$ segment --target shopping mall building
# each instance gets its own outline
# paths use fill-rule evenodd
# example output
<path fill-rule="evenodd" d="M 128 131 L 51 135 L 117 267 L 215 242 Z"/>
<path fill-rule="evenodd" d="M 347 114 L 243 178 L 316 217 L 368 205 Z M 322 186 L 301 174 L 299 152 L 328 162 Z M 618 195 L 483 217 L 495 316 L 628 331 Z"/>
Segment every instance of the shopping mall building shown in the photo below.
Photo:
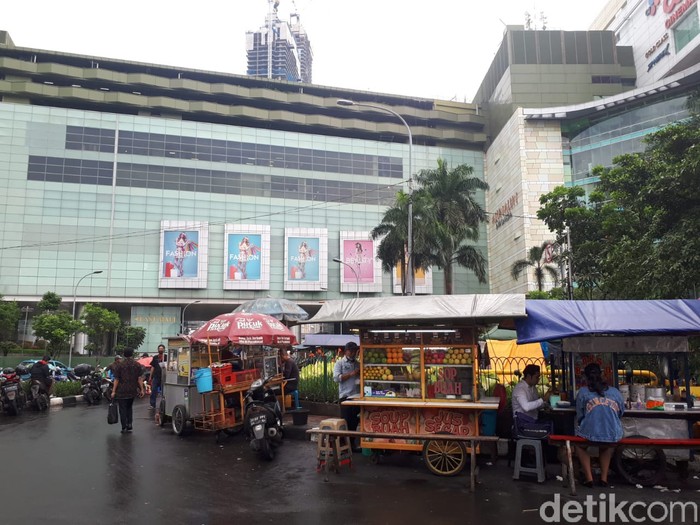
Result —
<path fill-rule="evenodd" d="M 686 117 L 685 99 L 699 84 L 699 22 L 696 1 L 610 1 L 589 31 L 528 31 L 510 26 L 472 104 L 412 98 L 32 49 L 15 45 L 7 32 L 0 31 L 0 247 L 0 294 L 30 308 L 47 290 L 59 293 L 67 304 L 97 302 L 118 311 L 125 321 L 148 328 L 147 350 L 182 328 L 222 313 L 253 297 L 284 296 L 314 312 L 324 300 L 400 293 L 400 279 L 382 271 L 369 233 L 413 172 L 434 168 L 441 157 L 451 166 L 467 163 L 491 188 L 477 197 L 492 217 L 476 245 L 489 259 L 489 281 L 481 285 L 472 273 L 460 268 L 455 273 L 454 293 L 523 292 L 535 287 L 532 275 L 516 281 L 509 275 L 512 263 L 552 236 L 535 217 L 541 195 L 562 184 L 593 186 L 592 166 L 610 165 L 615 154 L 641 150 L 641 138 L 663 125 Z M 416 293 L 443 293 L 442 271 L 435 269 L 416 275 Z M 339 98 L 384 107 L 391 111 L 361 106 L 338 106 Z"/>
<path fill-rule="evenodd" d="M 148 329 L 147 349 L 153 350 L 163 336 L 180 333 L 184 313 L 186 326 L 231 310 L 246 299 L 270 296 L 292 299 L 313 312 L 327 299 L 400 293 L 400 279 L 383 273 L 376 257 L 377 243 L 368 235 L 409 178 L 409 161 L 413 172 L 436 167 L 440 157 L 453 166 L 467 164 L 483 179 L 484 119 L 473 105 L 378 94 L 29 49 L 13 45 L 8 33 L 0 33 L 0 245 L 5 256 L 0 259 L 0 294 L 31 308 L 47 290 L 57 292 L 70 308 L 75 297 L 78 312 L 86 302 L 98 302 L 119 312 L 123 319 Z M 459 293 L 486 293 L 490 289 L 465 270 L 457 270 L 454 286 Z M 440 271 L 417 275 L 416 293 L 442 293 L 443 287 Z M 339 98 L 387 106 L 403 116 L 413 135 L 413 146 L 409 146 L 407 127 L 391 113 L 360 107 L 338 106 Z M 486 254 L 486 231 L 484 227 L 477 247 Z"/>

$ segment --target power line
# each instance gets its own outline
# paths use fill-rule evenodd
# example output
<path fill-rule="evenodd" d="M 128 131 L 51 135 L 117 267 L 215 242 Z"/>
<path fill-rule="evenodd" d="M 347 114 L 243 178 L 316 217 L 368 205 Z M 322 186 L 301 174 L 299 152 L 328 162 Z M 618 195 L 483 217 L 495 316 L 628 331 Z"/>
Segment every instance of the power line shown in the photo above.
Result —
<path fill-rule="evenodd" d="M 53 246 L 58 245 L 62 246 L 74 244 L 96 243 L 111 240 L 144 237 L 151 235 L 158 235 L 163 231 L 159 228 L 155 229 L 136 231 L 132 231 L 120 234 L 106 235 L 82 238 L 70 240 L 62 240 L 1 247 L 1 250 L 23 249 L 28 248 Z M 316 209 L 324 207 L 336 206 L 349 204 L 346 197 L 330 200 L 313 202 L 308 205 L 299 206 L 291 208 L 284 208 L 279 211 L 253 215 L 236 219 L 236 222 L 257 220 L 271 217 L 283 214 L 287 215 L 300 213 L 307 210 Z M 368 189 L 351 194 L 353 199 L 375 193 L 376 189 Z M 392 184 L 386 185 L 386 188 L 394 188 L 408 183 L 408 180 L 402 180 Z M 210 225 L 223 225 L 231 222 L 231 218 L 220 221 L 208 221 Z"/>
<path fill-rule="evenodd" d="M 63 246 L 90 243 L 97 243 L 112 240 L 145 237 L 152 235 L 158 235 L 163 231 L 159 228 L 157 229 L 143 230 L 138 232 L 132 231 L 120 234 L 107 235 L 90 237 L 68 240 L 62 240 L 0 247 L 1 250 L 25 249 L 28 248 L 53 246 L 58 245 Z M 237 222 L 258 220 L 273 217 L 282 214 L 296 214 L 313 209 L 328 208 L 331 206 L 343 205 L 348 203 L 346 198 L 333 200 L 329 200 L 321 202 L 313 202 L 308 205 L 299 206 L 292 208 L 284 208 L 279 211 L 253 215 L 236 219 Z M 377 191 L 373 189 L 360 191 L 352 194 L 352 198 L 358 198 Z M 386 188 L 395 188 L 409 183 L 409 179 L 404 179 L 393 184 L 387 185 Z M 220 221 L 209 221 L 209 225 L 223 225 L 229 223 L 231 219 L 227 219 Z M 537 217 L 532 215 L 517 215 L 511 214 L 511 217 L 527 219 L 537 219 Z M 486 215 L 496 215 L 497 212 L 484 211 Z"/>

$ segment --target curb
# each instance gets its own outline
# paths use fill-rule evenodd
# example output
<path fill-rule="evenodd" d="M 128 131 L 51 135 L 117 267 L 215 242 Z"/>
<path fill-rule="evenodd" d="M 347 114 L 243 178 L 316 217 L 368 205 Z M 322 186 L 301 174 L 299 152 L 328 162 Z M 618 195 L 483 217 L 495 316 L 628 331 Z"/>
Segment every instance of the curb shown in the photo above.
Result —
<path fill-rule="evenodd" d="M 50 398 L 50 407 L 61 406 L 76 406 L 80 402 L 84 401 L 82 394 L 81 396 L 76 396 L 56 397 Z"/>

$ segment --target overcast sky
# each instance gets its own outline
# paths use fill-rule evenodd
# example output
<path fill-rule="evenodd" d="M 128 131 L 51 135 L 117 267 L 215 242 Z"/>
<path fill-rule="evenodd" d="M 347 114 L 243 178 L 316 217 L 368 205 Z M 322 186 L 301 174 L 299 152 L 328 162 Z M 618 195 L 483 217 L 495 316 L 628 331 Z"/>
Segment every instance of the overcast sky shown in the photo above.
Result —
<path fill-rule="evenodd" d="M 385 0 L 280 0 L 279 17 L 286 21 L 291 10 L 298 12 L 311 41 L 314 56 L 313 79 L 315 84 L 401 95 L 471 102 L 502 38 L 505 25 L 523 25 L 526 11 L 532 13 L 534 23 L 540 28 L 539 14 L 544 11 L 549 29 L 586 30 L 608 0 L 410 0 L 401 2 Z M 27 47 L 245 75 L 245 33 L 263 27 L 268 7 L 268 0 L 121 0 L 110 2 L 91 0 L 5 0 L 0 11 L 0 29 L 7 30 L 17 46 Z"/>

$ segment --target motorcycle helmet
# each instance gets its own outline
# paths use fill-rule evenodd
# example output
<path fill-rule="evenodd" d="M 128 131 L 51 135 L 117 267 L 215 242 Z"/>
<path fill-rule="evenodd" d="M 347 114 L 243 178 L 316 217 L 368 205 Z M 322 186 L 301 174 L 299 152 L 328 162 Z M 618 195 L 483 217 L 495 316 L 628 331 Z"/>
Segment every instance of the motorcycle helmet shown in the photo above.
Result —
<path fill-rule="evenodd" d="M 5 375 L 13 375 L 15 372 L 16 371 L 12 368 L 10 367 L 6 367 L 2 369 L 2 374 Z"/>
<path fill-rule="evenodd" d="M 28 368 L 23 365 L 19 365 L 13 370 L 19 375 L 25 375 L 29 373 Z"/>

